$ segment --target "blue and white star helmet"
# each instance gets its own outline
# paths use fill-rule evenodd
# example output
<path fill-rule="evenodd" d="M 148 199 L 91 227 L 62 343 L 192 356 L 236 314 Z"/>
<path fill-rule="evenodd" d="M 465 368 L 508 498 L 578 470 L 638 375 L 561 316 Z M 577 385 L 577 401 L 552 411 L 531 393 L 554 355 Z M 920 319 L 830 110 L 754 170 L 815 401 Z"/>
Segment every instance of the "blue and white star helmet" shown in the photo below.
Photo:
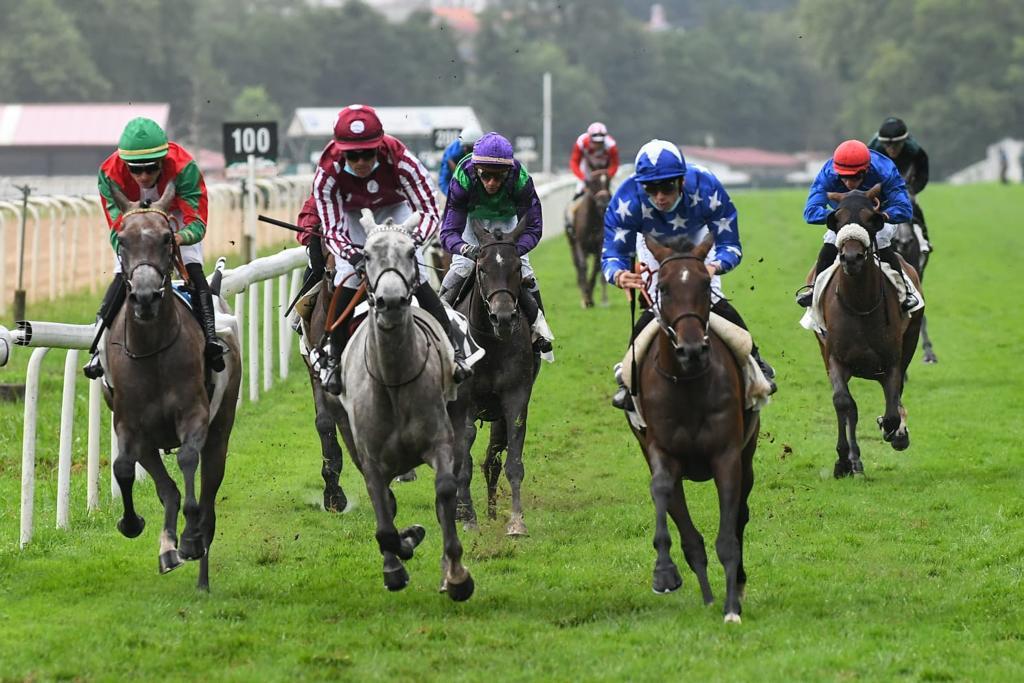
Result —
<path fill-rule="evenodd" d="M 636 155 L 634 172 L 637 182 L 646 183 L 685 176 L 686 170 L 686 164 L 682 154 L 676 145 L 665 140 L 653 139 L 642 146 Z"/>

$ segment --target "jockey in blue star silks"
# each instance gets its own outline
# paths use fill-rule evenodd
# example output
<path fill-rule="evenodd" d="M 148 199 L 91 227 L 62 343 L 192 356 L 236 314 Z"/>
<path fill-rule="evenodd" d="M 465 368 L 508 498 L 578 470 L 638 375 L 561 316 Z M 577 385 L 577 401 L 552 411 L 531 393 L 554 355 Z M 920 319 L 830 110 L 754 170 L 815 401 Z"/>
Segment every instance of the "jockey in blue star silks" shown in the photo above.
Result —
<path fill-rule="evenodd" d="M 682 236 L 697 244 L 712 232 L 715 244 L 704 262 L 712 278 L 712 311 L 746 330 L 745 322 L 722 292 L 720 276 L 736 267 L 741 262 L 742 250 L 738 234 L 737 212 L 722 184 L 710 171 L 699 166 L 687 165 L 680 150 L 671 142 L 655 139 L 642 146 L 636 156 L 634 172 L 617 190 L 605 213 L 605 233 L 602 254 L 602 271 L 607 281 L 623 289 L 640 288 L 643 284 L 641 274 L 633 272 L 631 264 L 634 253 L 651 270 L 654 279 L 649 289 L 657 304 L 656 278 L 659 265 L 644 241 L 645 234 L 659 241 Z M 618 372 L 619 387 L 612 404 L 621 410 L 629 407 L 630 398 Z M 751 352 L 774 389 L 774 370 L 762 359 L 755 343 Z M 640 317 L 633 331 L 633 338 L 655 317 L 648 309 Z"/>
<path fill-rule="evenodd" d="M 837 147 L 832 158 L 825 163 L 812 183 L 804 212 L 804 218 L 807 223 L 816 225 L 825 224 L 838 203 L 828 198 L 828 193 L 846 193 L 853 190 L 867 191 L 877 184 L 881 184 L 881 192 L 878 198 L 885 225 L 875 234 L 876 256 L 899 274 L 903 271 L 891 242 L 898 224 L 911 220 L 913 210 L 904 180 L 895 164 L 885 155 L 871 150 L 860 140 L 846 140 Z M 829 226 L 823 237 L 824 243 L 819 253 L 814 272 L 815 276 L 830 266 L 838 258 L 837 233 Z M 902 304 L 904 310 L 911 310 L 920 303 L 909 280 L 903 273 L 907 294 Z M 806 286 L 797 291 L 796 302 L 803 307 L 811 306 L 814 286 Z"/>
<path fill-rule="evenodd" d="M 450 182 L 458 162 L 471 153 L 474 145 L 483 135 L 482 131 L 478 127 L 471 125 L 464 128 L 459 135 L 444 151 L 439 167 L 438 182 L 440 191 L 447 197 Z"/>

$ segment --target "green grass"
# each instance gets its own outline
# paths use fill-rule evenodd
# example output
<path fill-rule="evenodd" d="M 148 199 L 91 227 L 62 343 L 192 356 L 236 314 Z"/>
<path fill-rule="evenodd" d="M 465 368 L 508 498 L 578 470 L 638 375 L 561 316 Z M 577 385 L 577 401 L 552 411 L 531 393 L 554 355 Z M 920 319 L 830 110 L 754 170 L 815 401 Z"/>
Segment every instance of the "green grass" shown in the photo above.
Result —
<path fill-rule="evenodd" d="M 764 413 L 745 552 L 749 583 L 741 627 L 722 625 L 723 572 L 713 553 L 718 508 L 712 484 L 689 484 L 687 499 L 712 554 L 711 576 L 718 603 L 705 609 L 675 539 L 672 552 L 684 573 L 684 587 L 671 597 L 651 594 L 653 516 L 646 467 L 621 415 L 606 405 L 613 388 L 610 371 L 628 335 L 628 308 L 617 290 L 611 308 L 580 311 L 563 242 L 541 245 L 534 258 L 556 334 L 558 362 L 542 370 L 530 415 L 523 500 L 531 537 L 512 541 L 503 535 L 509 492 L 502 486 L 499 519 L 462 536 L 478 591 L 467 604 L 454 604 L 436 592 L 440 546 L 428 470 L 413 484 L 396 485 L 400 524 L 423 523 L 429 535 L 408 567 L 413 582 L 399 595 L 384 591 L 371 511 L 359 475 L 348 461 L 341 480 L 355 507 L 343 516 L 320 511 L 320 458 L 307 383 L 301 371 L 240 412 L 218 508 L 218 536 L 212 552 L 210 596 L 195 593 L 195 564 L 161 578 L 156 571 L 159 506 L 148 480 L 136 498 L 150 525 L 132 542 L 117 534 L 104 462 L 102 511 L 88 518 L 84 512 L 84 471 L 74 475 L 71 532 L 53 530 L 58 415 L 51 410 L 41 418 L 36 540 L 17 551 L 21 406 L 0 406 L 0 679 L 433 680 L 666 680 L 1020 680 L 1024 675 L 1024 501 L 1021 497 L 1020 345 L 1022 285 L 1015 275 L 1024 241 L 1018 226 L 1024 188 L 996 186 L 932 187 L 923 198 L 937 250 L 924 286 L 939 365 L 914 364 L 905 397 L 912 438 L 911 450 L 897 454 L 869 426 L 884 404 L 878 384 L 856 381 L 865 479 L 833 481 L 835 422 L 830 391 L 813 336 L 800 328 L 792 295 L 817 251 L 821 230 L 801 224 L 802 191 L 737 193 L 746 260 L 724 283 L 779 374 L 780 393 Z M 46 309 L 47 318 L 89 320 L 96 301 L 79 299 Z M 44 391 L 51 407 L 59 402 L 61 360 L 48 359 Z M 21 365 L 0 375 L 8 382 L 22 379 Z M 84 419 L 85 387 L 79 383 L 79 423 Z M 84 461 L 84 429 L 74 456 Z M 478 474 L 474 490 L 479 503 L 485 497 Z"/>

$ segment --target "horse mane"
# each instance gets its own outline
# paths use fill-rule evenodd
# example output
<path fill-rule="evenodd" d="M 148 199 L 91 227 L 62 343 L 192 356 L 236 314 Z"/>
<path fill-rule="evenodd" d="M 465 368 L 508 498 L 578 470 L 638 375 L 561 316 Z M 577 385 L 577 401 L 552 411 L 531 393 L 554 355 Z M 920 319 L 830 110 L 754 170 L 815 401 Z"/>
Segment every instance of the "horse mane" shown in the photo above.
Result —
<path fill-rule="evenodd" d="M 662 245 L 669 248 L 678 253 L 685 254 L 692 252 L 698 245 L 684 235 L 678 235 L 657 241 Z"/>

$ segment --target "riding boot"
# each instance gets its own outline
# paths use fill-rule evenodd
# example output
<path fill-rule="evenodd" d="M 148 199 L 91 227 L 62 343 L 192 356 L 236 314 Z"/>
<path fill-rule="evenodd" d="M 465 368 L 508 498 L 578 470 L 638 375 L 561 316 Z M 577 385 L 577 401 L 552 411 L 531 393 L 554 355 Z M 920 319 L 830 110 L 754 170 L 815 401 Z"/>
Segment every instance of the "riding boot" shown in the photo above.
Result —
<path fill-rule="evenodd" d="M 546 320 L 541 303 L 539 290 L 534 282 L 531 289 L 528 282 L 524 282 L 521 288 L 519 303 L 530 325 L 533 338 L 533 350 L 549 361 L 553 361 L 553 348 L 552 343 L 554 336 Z"/>
<path fill-rule="evenodd" d="M 103 375 L 104 371 L 100 363 L 98 347 L 103 331 L 109 328 L 124 302 L 126 295 L 125 282 L 122 273 L 115 273 L 114 277 L 107 289 L 96 316 L 97 324 L 97 332 L 90 348 L 91 357 L 89 361 L 83 368 L 83 374 L 89 379 L 97 379 Z"/>
<path fill-rule="evenodd" d="M 454 308 L 466 278 L 450 270 L 444 279 L 439 293 L 439 297 Z"/>
<path fill-rule="evenodd" d="M 618 363 L 614 368 L 614 374 L 617 385 L 617 389 L 611 401 L 613 407 L 623 410 L 631 411 L 635 409 L 632 397 L 629 390 L 626 386 L 622 374 L 622 363 Z M 631 333 L 630 342 L 632 344 L 640 333 L 654 318 L 653 312 L 649 310 L 645 310 L 636 322 Z"/>
<path fill-rule="evenodd" d="M 197 263 L 188 263 L 185 268 L 195 294 L 194 305 L 196 305 L 199 313 L 205 340 L 204 357 L 208 367 L 214 372 L 222 372 L 225 368 L 225 363 L 223 357 L 225 349 L 216 334 L 215 313 L 213 297 L 201 265 Z"/>
<path fill-rule="evenodd" d="M 349 321 L 348 319 L 328 334 L 329 343 L 323 367 L 320 375 L 322 387 L 329 393 L 339 395 L 343 389 L 340 362 L 341 356 L 349 337 Z M 338 307 L 339 311 L 343 311 L 355 297 L 356 289 L 343 288 L 339 295 Z"/>
<path fill-rule="evenodd" d="M 749 332 L 749 330 L 745 322 L 738 312 L 727 299 L 719 299 L 719 301 L 713 304 L 712 311 L 723 318 Z M 777 386 L 774 380 L 776 375 L 772 366 L 762 359 L 757 345 L 752 343 L 751 355 L 762 371 L 769 383 L 771 388 L 769 393 L 774 394 L 777 390 Z"/>
<path fill-rule="evenodd" d="M 805 308 L 810 306 L 813 299 L 814 281 L 818 275 L 834 263 L 838 255 L 838 248 L 835 244 L 824 243 L 822 246 L 818 256 L 817 261 L 810 285 L 806 285 L 797 290 L 796 303 Z"/>
<path fill-rule="evenodd" d="M 415 293 L 419 306 L 432 315 L 442 327 L 452 345 L 454 353 L 454 369 L 453 376 L 456 383 L 460 383 L 472 375 L 473 370 L 466 360 L 464 345 L 454 336 L 454 331 L 446 311 L 440 299 L 428 283 L 421 283 Z"/>
<path fill-rule="evenodd" d="M 893 247 L 889 246 L 878 250 L 877 253 L 879 260 L 887 264 L 903 278 L 906 295 L 901 303 L 903 311 L 908 311 L 918 306 L 919 300 L 913 291 L 916 289 L 903 269 L 899 259 Z"/>

